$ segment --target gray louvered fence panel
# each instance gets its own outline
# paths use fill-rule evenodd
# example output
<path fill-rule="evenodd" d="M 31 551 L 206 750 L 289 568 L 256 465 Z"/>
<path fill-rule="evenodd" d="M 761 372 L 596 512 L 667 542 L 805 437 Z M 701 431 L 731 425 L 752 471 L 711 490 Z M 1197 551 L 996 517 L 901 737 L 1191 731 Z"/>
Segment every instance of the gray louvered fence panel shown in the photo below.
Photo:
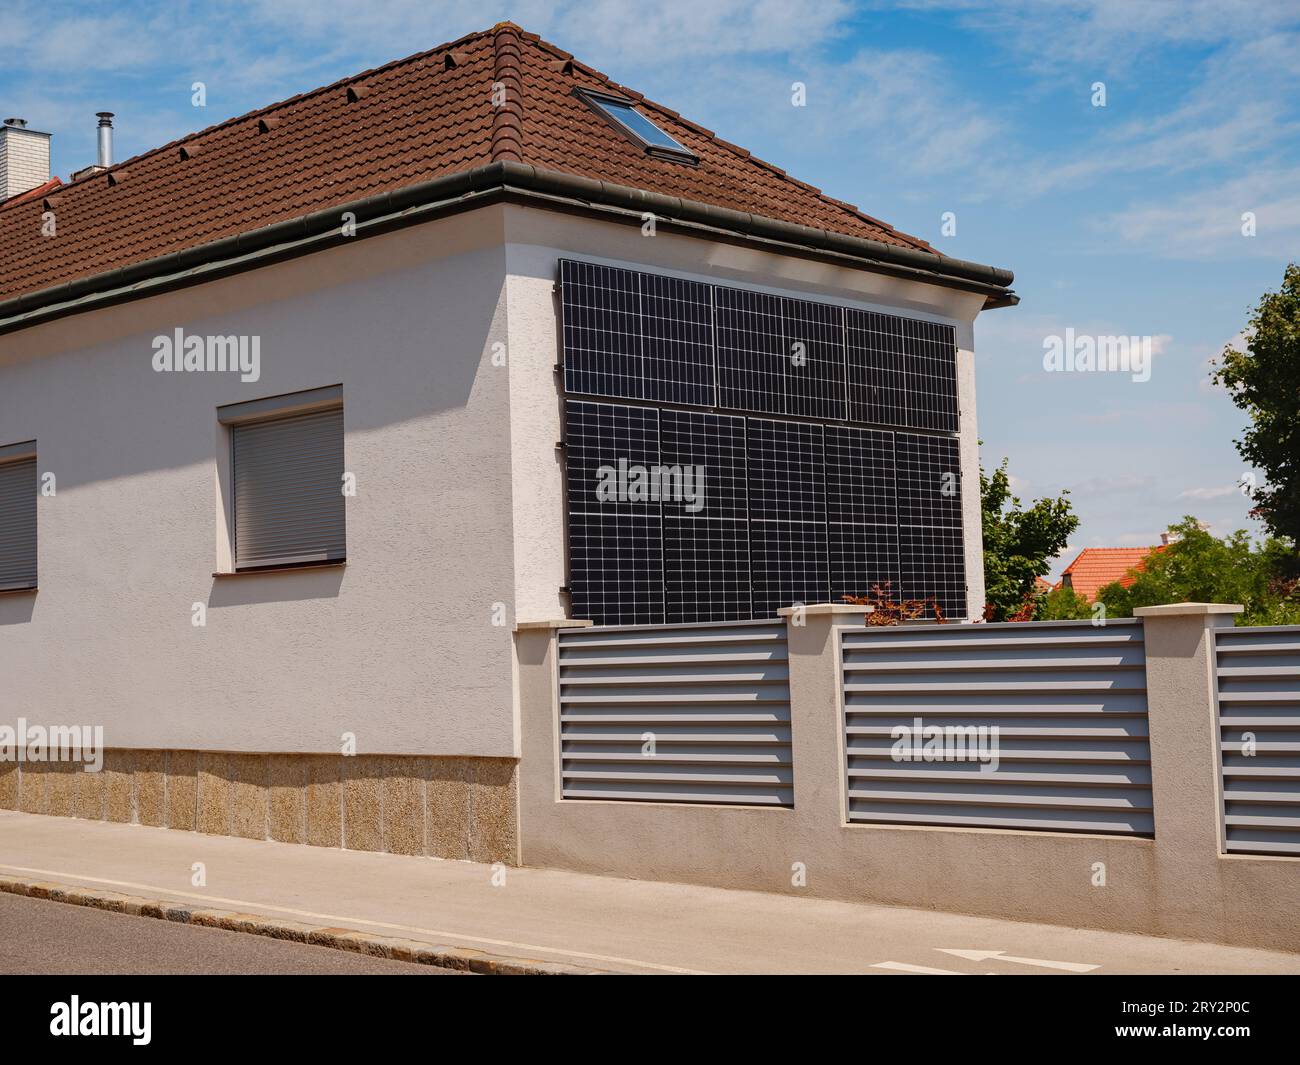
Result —
<path fill-rule="evenodd" d="M 1224 809 L 1225 846 L 1229 852 L 1300 855 L 1300 626 L 1270 626 L 1215 630 L 1215 648 Z"/>
<path fill-rule="evenodd" d="M 38 489 L 37 460 L 33 457 L 0 464 L 0 590 L 13 590 L 35 586 L 37 578 L 37 503 Z"/>
<path fill-rule="evenodd" d="M 563 794 L 564 798 L 755 805 L 791 805 L 793 801 L 789 678 L 785 623 L 775 621 L 668 626 L 619 626 L 559 632 L 559 695 Z M 648 733 L 653 739 L 653 755 L 644 754 Z"/>
<path fill-rule="evenodd" d="M 1097 627 L 1088 622 L 994 624 L 845 629 L 842 638 L 848 816 L 851 821 L 1152 835 L 1153 825 L 1143 629 L 1140 622 L 1124 620 Z M 998 727 L 998 769 L 985 773 L 978 761 L 900 761 L 892 756 L 895 726 L 912 726 L 918 717 L 926 727 Z"/>

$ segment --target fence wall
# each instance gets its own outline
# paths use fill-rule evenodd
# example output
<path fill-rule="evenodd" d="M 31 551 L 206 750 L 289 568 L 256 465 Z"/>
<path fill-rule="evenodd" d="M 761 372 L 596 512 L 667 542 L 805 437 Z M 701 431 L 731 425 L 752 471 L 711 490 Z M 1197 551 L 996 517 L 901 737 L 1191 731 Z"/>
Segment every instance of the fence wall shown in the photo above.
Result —
<path fill-rule="evenodd" d="M 558 638 L 558 680 L 563 797 L 567 798 L 791 806 L 793 799 L 789 677 L 785 623 L 775 621 L 685 626 L 607 627 L 561 631 Z"/>
<path fill-rule="evenodd" d="M 1224 842 L 1229 852 L 1300 856 L 1300 625 L 1219 630 L 1214 634 L 1224 808 Z"/>
<path fill-rule="evenodd" d="M 1223 674 L 1216 699 L 1216 661 L 1237 669 L 1251 635 L 1231 631 L 1232 607 L 1193 604 L 1145 609 L 1141 620 L 1093 628 L 1089 623 L 866 629 L 862 612 L 823 603 L 786 620 L 784 642 L 774 624 L 568 631 L 574 622 L 532 623 L 516 632 L 521 732 L 519 827 L 523 863 L 634 878 L 778 892 L 1300 951 L 1300 855 L 1244 853 L 1247 827 L 1232 818 L 1266 804 L 1244 805 L 1238 776 L 1220 771 L 1220 701 L 1228 744 L 1240 742 L 1233 730 L 1267 715 L 1271 728 L 1254 727 L 1274 759 L 1292 756 L 1290 674 Z M 881 756 L 886 731 L 910 722 L 998 724 L 999 769 L 980 780 L 965 766 L 896 762 Z M 1289 808 L 1293 777 L 1270 777 L 1269 817 Z M 1255 644 L 1251 668 L 1291 669 Z M 1252 686 L 1271 692 L 1267 700 L 1232 698 Z M 1270 823 L 1268 842 L 1286 841 L 1289 831 Z M 1228 849 L 1224 845 L 1224 795 L 1229 797 Z M 655 741 L 651 758 L 641 748 L 648 732 Z"/>
<path fill-rule="evenodd" d="M 1011 624 L 845 629 L 842 636 L 848 817 L 849 821 L 1152 835 L 1154 831 L 1142 623 L 1133 620 L 1097 626 L 1087 621 L 1037 625 Z"/>

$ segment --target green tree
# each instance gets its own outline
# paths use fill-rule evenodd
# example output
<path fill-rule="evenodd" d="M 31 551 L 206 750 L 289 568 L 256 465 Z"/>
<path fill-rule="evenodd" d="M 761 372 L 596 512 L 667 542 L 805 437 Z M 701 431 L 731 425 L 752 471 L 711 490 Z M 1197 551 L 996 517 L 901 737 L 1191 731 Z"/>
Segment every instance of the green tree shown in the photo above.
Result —
<path fill-rule="evenodd" d="M 1063 550 L 1079 523 L 1065 490 L 1059 497 L 1038 499 L 1026 508 L 1011 492 L 1006 458 L 990 477 L 980 470 L 986 609 L 986 620 L 1002 621 L 1022 613 L 1035 599 L 1035 578 L 1048 574 L 1052 560 Z"/>
<path fill-rule="evenodd" d="M 1274 536 L 1300 545 L 1300 267 L 1293 263 L 1286 268 L 1280 290 L 1263 295 L 1250 320 L 1245 352 L 1225 349 L 1213 378 L 1228 389 L 1235 404 L 1250 416 L 1251 425 L 1235 443 L 1242 458 L 1264 474 L 1267 482 L 1253 491 L 1254 515 L 1261 519 Z M 1297 560 L 1295 550 L 1278 560 L 1290 576 L 1296 575 Z"/>
<path fill-rule="evenodd" d="M 1205 531 L 1194 517 L 1189 516 L 1169 528 L 1180 536 L 1176 542 L 1147 556 L 1141 568 L 1129 571 L 1133 579 L 1128 588 L 1115 581 L 1099 590 L 1097 599 L 1105 605 L 1108 617 L 1130 617 L 1136 607 L 1182 602 L 1240 603 L 1245 609 L 1239 624 L 1300 624 L 1300 582 L 1279 576 L 1280 561 L 1295 553 L 1293 544 L 1275 537 L 1256 545 L 1243 529 L 1220 539 Z"/>
<path fill-rule="evenodd" d="M 1092 605 L 1087 598 L 1070 588 L 1062 586 L 1051 590 L 1042 596 L 1033 620 L 1041 621 L 1087 619 L 1093 616 Z"/>

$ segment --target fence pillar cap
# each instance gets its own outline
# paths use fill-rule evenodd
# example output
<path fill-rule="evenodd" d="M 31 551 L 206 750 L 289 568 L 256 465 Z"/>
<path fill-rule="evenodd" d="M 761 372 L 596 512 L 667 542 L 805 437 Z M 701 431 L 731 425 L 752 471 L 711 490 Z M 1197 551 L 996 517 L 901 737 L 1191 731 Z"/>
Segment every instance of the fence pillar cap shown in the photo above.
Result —
<path fill-rule="evenodd" d="M 778 609 L 777 614 L 782 617 L 792 617 L 801 612 L 805 615 L 866 614 L 874 612 L 874 606 L 842 603 L 815 603 L 797 607 L 793 606 Z"/>
<path fill-rule="evenodd" d="M 594 624 L 592 620 L 576 619 L 545 619 L 541 620 L 520 621 L 514 626 L 514 631 L 518 632 L 522 631 L 545 630 L 567 628 L 579 628 L 590 627 Z"/>
<path fill-rule="evenodd" d="M 1198 616 L 1228 614 L 1238 614 L 1244 612 L 1244 606 L 1237 604 L 1205 603 L 1192 603 L 1188 602 L 1135 608 L 1133 612 L 1135 617 Z"/>

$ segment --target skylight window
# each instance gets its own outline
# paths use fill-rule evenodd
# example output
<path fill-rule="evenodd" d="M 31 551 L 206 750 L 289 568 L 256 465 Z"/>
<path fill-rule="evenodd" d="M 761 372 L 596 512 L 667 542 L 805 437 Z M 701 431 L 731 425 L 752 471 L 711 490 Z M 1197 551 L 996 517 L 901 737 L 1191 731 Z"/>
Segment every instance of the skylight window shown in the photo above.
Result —
<path fill-rule="evenodd" d="M 623 133 L 644 146 L 648 154 L 690 162 L 698 162 L 697 158 L 692 152 L 666 133 L 635 108 L 632 102 L 615 97 L 588 91 L 579 90 L 579 95 Z"/>

